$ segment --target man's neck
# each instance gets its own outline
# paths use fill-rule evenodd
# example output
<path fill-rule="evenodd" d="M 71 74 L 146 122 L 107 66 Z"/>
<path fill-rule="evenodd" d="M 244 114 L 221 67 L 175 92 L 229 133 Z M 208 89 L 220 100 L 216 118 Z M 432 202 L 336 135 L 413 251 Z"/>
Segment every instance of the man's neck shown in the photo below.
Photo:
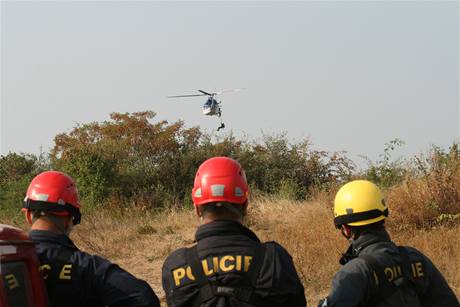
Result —
<path fill-rule="evenodd" d="M 225 219 L 212 217 L 206 216 L 207 217 L 202 217 L 201 222 L 202 225 L 217 221 L 218 220 L 226 220 L 236 222 L 242 224 L 242 219 Z"/>
<path fill-rule="evenodd" d="M 56 234 L 63 235 L 67 234 L 52 223 L 48 221 L 44 221 L 40 219 L 39 219 L 33 223 L 31 227 L 31 230 L 47 231 L 52 232 Z"/>

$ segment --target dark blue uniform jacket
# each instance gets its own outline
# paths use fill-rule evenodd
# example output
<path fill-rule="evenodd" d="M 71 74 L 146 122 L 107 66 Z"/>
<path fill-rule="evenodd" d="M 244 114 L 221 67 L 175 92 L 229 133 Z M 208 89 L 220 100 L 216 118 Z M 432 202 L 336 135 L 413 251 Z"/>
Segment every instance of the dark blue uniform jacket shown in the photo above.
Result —
<path fill-rule="evenodd" d="M 219 220 L 200 226 L 196 233 L 197 248 L 198 256 L 203 267 L 204 274 L 213 285 L 223 287 L 237 287 L 244 284 L 245 275 L 250 266 L 255 249 L 262 244 L 253 232 L 239 223 L 231 221 Z M 307 305 L 303 287 L 298 276 L 291 257 L 284 248 L 275 242 L 263 243 L 266 247 L 265 255 L 261 264 L 254 293 L 257 298 L 257 306 L 272 307 L 303 307 Z M 172 253 L 165 261 L 162 272 L 162 281 L 169 307 L 190 307 L 199 292 L 199 287 L 186 257 L 186 248 L 182 248 Z M 222 306 L 243 306 L 232 297 L 224 296 L 217 296 L 201 305 L 209 307 Z"/>
<path fill-rule="evenodd" d="M 158 299 L 149 285 L 144 281 L 136 278 L 116 265 L 103 258 L 85 253 L 80 251 L 66 235 L 61 235 L 46 231 L 32 230 L 29 235 L 35 243 L 41 266 L 41 270 L 45 280 L 50 300 L 51 307 L 153 307 L 160 306 Z"/>
<path fill-rule="evenodd" d="M 368 255 L 372 256 L 378 263 L 380 268 L 384 273 L 388 281 L 395 282 L 404 274 L 401 254 L 398 248 L 391 240 L 387 232 L 383 229 L 375 230 L 363 234 L 353 241 L 349 249 L 341 259 L 342 266 L 333 279 L 331 292 L 327 298 L 327 302 L 322 302 L 317 306 L 332 307 L 355 307 L 359 306 L 398 307 L 459 307 L 459 303 L 454 293 L 442 275 L 430 260 L 430 259 L 412 247 L 401 247 L 407 256 L 407 276 L 412 276 L 412 282 L 396 288 L 397 290 L 383 297 L 379 297 L 382 292 L 381 287 L 382 283 L 374 273 L 372 267 L 363 259 Z"/>

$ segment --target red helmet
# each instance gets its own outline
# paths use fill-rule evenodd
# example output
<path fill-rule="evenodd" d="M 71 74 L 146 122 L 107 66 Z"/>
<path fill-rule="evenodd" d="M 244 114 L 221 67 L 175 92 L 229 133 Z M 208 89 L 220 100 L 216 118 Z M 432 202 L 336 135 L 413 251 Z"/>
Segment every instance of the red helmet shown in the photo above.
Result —
<path fill-rule="evenodd" d="M 46 212 L 50 212 L 55 215 L 65 216 L 66 215 L 72 215 L 74 225 L 80 223 L 81 217 L 78 193 L 74 180 L 64 173 L 56 171 L 45 171 L 35 177 L 31 182 L 28 188 L 23 207 L 23 211 L 32 210 L 37 210 Z"/>
<path fill-rule="evenodd" d="M 196 174 L 194 184 L 192 191 L 192 199 L 195 206 L 199 206 L 213 202 L 227 202 L 237 204 L 243 204 L 247 201 L 249 191 L 245 174 L 240 164 L 236 161 L 227 157 L 215 157 L 207 160 L 201 164 Z"/>

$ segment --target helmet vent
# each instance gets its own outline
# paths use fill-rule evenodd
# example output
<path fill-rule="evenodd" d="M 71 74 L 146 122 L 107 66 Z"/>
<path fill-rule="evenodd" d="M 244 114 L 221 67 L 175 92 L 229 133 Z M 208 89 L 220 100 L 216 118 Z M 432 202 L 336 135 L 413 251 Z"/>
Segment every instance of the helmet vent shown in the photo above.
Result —
<path fill-rule="evenodd" d="M 34 194 L 34 200 L 41 201 L 48 201 L 49 196 L 48 194 L 36 193 L 38 194 Z"/>
<path fill-rule="evenodd" d="M 244 194 L 241 188 L 240 187 L 236 187 L 234 193 L 236 197 L 240 197 L 244 196 Z"/>
<path fill-rule="evenodd" d="M 198 188 L 195 192 L 194 196 L 197 197 L 202 197 L 202 192 L 201 188 Z"/>
<path fill-rule="evenodd" d="M 212 196 L 216 196 L 219 197 L 224 196 L 224 193 L 225 185 L 212 185 L 211 188 L 211 192 Z"/>

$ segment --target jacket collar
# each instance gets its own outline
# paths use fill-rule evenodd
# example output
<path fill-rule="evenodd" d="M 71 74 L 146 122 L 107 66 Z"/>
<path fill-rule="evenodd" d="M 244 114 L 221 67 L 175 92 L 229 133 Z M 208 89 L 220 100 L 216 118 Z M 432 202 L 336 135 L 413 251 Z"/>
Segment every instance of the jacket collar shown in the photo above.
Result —
<path fill-rule="evenodd" d="M 195 235 L 196 242 L 206 238 L 214 236 L 220 236 L 241 235 L 246 236 L 255 241 L 260 242 L 257 236 L 248 228 L 244 226 L 240 223 L 235 221 L 225 220 L 217 220 L 200 226 L 197 231 Z"/>
<path fill-rule="evenodd" d="M 355 253 L 358 254 L 366 247 L 372 244 L 380 242 L 389 242 L 391 241 L 390 237 L 388 233 L 385 229 L 381 228 L 383 229 L 375 230 L 371 231 L 362 233 L 358 238 L 352 241 L 351 245 Z"/>
<path fill-rule="evenodd" d="M 57 234 L 53 232 L 49 231 L 35 230 L 31 230 L 29 233 L 30 238 L 35 242 L 40 243 L 48 243 L 65 246 L 74 249 L 78 249 L 73 242 L 67 235 L 61 234 Z"/>
<path fill-rule="evenodd" d="M 342 256 L 339 262 L 343 265 L 352 259 L 358 257 L 361 251 L 367 247 L 373 244 L 383 242 L 391 242 L 391 239 L 388 233 L 385 229 L 377 229 L 379 230 L 374 230 L 362 233 L 357 239 L 353 240 L 347 250 Z"/>

